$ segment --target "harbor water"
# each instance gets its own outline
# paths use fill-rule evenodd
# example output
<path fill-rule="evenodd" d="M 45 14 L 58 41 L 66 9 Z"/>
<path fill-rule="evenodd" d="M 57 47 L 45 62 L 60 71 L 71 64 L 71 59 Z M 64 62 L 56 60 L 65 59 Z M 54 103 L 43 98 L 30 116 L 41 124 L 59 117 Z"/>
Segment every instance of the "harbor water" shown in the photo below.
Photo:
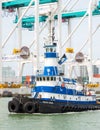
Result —
<path fill-rule="evenodd" d="M 11 98 L 0 98 L 0 130 L 86 130 L 84 129 L 91 130 L 100 130 L 100 110 L 98 111 L 94 111 L 80 112 L 74 113 L 56 114 L 13 114 L 9 113 L 7 106 L 9 100 L 11 100 Z"/>

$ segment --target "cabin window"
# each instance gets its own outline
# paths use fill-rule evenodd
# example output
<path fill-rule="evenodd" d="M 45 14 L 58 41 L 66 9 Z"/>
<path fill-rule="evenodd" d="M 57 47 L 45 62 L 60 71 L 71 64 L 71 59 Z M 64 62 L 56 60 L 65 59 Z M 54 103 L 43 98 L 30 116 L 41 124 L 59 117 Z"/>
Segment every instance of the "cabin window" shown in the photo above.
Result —
<path fill-rule="evenodd" d="M 61 77 L 59 77 L 59 81 L 61 81 Z"/>
<path fill-rule="evenodd" d="M 39 81 L 39 77 L 37 77 L 37 81 Z"/>
<path fill-rule="evenodd" d="M 54 77 L 54 81 L 56 81 L 56 77 Z"/>
<path fill-rule="evenodd" d="M 50 48 L 50 52 L 53 52 L 53 50 L 54 49 Z"/>
<path fill-rule="evenodd" d="M 47 81 L 49 81 L 49 77 L 47 77 Z"/>
<path fill-rule="evenodd" d="M 49 52 L 49 48 L 46 48 L 46 52 Z"/>
<path fill-rule="evenodd" d="M 45 77 L 43 77 L 43 81 L 45 81 Z"/>
<path fill-rule="evenodd" d="M 40 81 L 42 81 L 42 77 L 40 77 Z"/>
<path fill-rule="evenodd" d="M 51 77 L 51 81 L 53 81 L 53 77 Z"/>

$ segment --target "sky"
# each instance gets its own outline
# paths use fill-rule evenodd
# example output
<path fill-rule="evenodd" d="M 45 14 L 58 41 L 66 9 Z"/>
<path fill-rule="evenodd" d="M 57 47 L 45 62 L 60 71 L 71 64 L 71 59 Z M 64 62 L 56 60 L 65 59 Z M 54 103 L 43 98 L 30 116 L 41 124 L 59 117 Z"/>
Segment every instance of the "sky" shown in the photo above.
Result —
<path fill-rule="evenodd" d="M 88 31 L 89 33 L 88 26 L 88 16 L 82 23 L 78 29 L 74 34 L 71 39 L 72 44 L 72 48 L 73 46 L 75 52 L 74 55 L 79 51 L 79 48 L 81 48 L 83 44 L 88 37 Z M 8 14 L 3 11 L 2 14 L 2 41 L 4 41 L 4 40 L 15 25 L 13 22 L 15 19 L 15 17 L 16 13 L 10 14 Z M 13 49 L 18 47 L 18 35 L 17 28 L 7 43 L 3 50 L 3 55 L 8 55 L 12 54 Z M 92 38 L 93 42 L 93 59 L 99 59 L 100 51 L 99 39 L 100 37 L 99 32 L 99 28 L 94 37 Z M 28 31 L 27 29 L 23 29 L 22 32 L 22 46 L 29 46 L 31 42 L 34 38 L 34 32 L 32 31 Z M 86 10 L 88 7 L 89 0 L 79 0 L 79 1 L 73 9 L 74 11 L 81 10 Z M 64 42 L 68 35 L 68 30 L 67 32 L 68 27 L 67 23 L 63 23 L 62 26 L 62 43 Z M 31 75 L 33 72 L 33 68 L 32 64 L 26 64 L 23 73 L 23 75 Z M 100 23 L 100 16 L 93 16 L 92 20 L 92 30 L 96 30 L 95 29 Z M 10 63 L 6 63 L 6 65 L 4 61 L 3 66 L 11 66 L 15 71 L 17 76 L 18 64 L 14 62 Z M 44 39 L 47 35 L 47 33 L 46 28 L 40 36 L 40 43 L 39 43 L 42 49 Z M 81 18 L 74 18 L 72 19 L 71 20 L 71 29 L 72 31 L 77 24 Z M 82 51 L 84 54 L 88 55 L 88 43 Z M 32 9 L 30 9 L 26 15 L 34 15 Z M 33 46 L 30 51 L 34 53 L 34 46 Z M 73 0 L 71 0 L 71 3 L 68 8 L 73 4 Z M 56 31 L 55 31 L 57 34 L 57 24 L 55 24 L 56 26 Z M 67 0 L 62 0 L 64 4 Z M 66 45 L 63 49 L 61 50 L 65 49 L 65 47 L 67 47 L 67 43 Z M 40 51 L 42 55 L 42 50 L 40 50 Z M 27 69 L 27 67 L 29 68 L 31 69 Z M 57 40 L 57 37 L 56 38 Z"/>

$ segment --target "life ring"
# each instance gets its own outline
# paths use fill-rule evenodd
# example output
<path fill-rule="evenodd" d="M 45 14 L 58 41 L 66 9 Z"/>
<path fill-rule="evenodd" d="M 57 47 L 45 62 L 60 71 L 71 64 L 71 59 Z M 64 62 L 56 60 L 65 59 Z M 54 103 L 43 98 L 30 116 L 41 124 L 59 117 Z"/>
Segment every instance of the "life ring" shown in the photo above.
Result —
<path fill-rule="evenodd" d="M 35 109 L 35 104 L 33 102 L 29 101 L 30 102 L 26 102 L 23 107 L 24 112 L 27 113 L 34 113 Z"/>
<path fill-rule="evenodd" d="M 8 106 L 9 113 L 10 112 L 18 112 L 19 110 L 19 102 L 14 100 L 13 101 L 9 101 Z"/>

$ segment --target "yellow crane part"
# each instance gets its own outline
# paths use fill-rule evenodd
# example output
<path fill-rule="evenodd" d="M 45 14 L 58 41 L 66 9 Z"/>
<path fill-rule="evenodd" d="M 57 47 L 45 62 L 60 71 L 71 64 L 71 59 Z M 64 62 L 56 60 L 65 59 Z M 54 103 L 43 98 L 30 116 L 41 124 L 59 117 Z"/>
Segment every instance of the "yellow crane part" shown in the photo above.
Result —
<path fill-rule="evenodd" d="M 21 52 L 21 50 L 19 49 L 14 48 L 13 50 L 13 54 L 16 54 Z"/>
<path fill-rule="evenodd" d="M 74 53 L 74 49 L 72 48 L 66 48 L 66 53 Z"/>
<path fill-rule="evenodd" d="M 98 83 L 94 84 L 90 83 L 91 84 L 87 84 L 87 87 L 91 88 L 95 88 L 100 86 L 99 85 Z"/>
<path fill-rule="evenodd" d="M 19 88 L 23 85 L 21 84 L 10 84 L 12 85 L 4 84 L 0 84 L 0 88 Z"/>

